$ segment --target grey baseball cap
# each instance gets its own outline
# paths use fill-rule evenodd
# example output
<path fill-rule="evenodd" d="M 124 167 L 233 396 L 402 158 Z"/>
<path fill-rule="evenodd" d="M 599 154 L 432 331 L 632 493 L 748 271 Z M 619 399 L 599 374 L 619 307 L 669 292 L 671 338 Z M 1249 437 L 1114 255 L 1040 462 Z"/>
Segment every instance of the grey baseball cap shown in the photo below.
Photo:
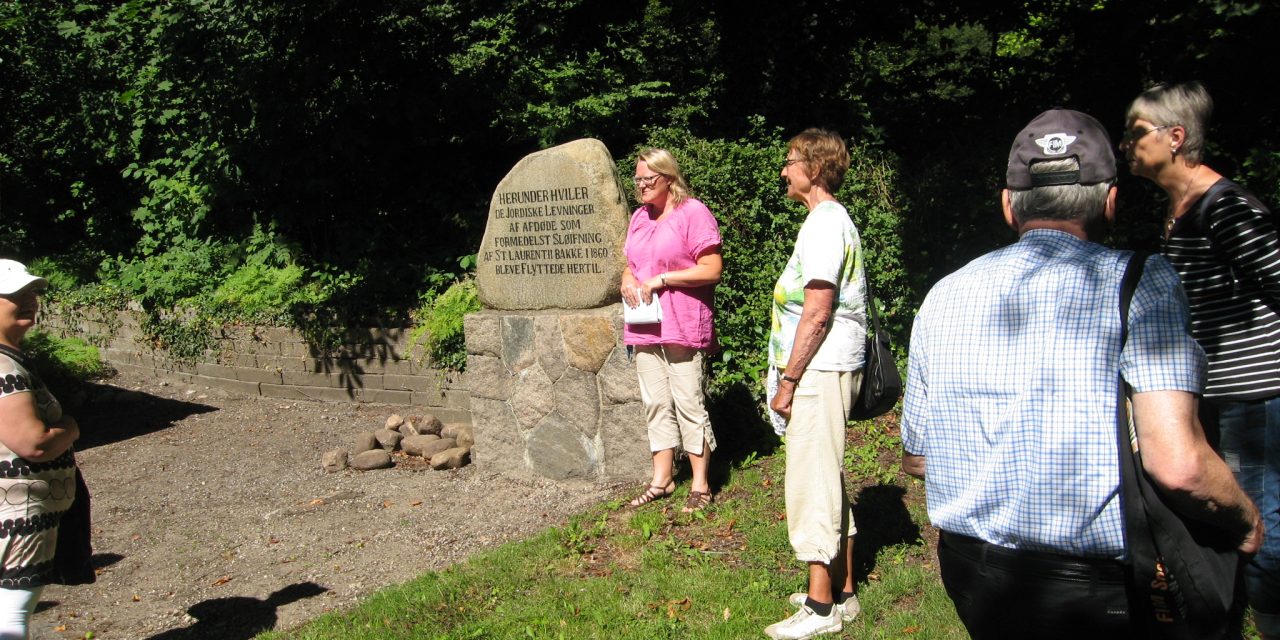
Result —
<path fill-rule="evenodd" d="M 1106 130 L 1095 118 L 1077 111 L 1059 108 L 1053 108 L 1038 115 L 1018 134 L 1013 143 L 1008 160 L 1006 183 L 1009 188 L 1021 190 L 1041 186 L 1073 184 L 1094 184 L 1115 179 L 1117 172 L 1116 161 L 1110 138 Z M 1078 170 L 1031 174 L 1030 166 L 1038 162 L 1062 159 L 1075 157 L 1080 165 Z"/>

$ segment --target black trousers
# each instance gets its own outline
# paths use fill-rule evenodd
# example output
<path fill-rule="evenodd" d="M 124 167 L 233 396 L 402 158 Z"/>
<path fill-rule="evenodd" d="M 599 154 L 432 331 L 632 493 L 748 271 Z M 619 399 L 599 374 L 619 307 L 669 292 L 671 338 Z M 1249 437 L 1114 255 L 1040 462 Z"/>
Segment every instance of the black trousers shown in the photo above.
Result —
<path fill-rule="evenodd" d="M 1128 640 L 1136 637 L 1130 622 L 1129 593 L 1125 572 L 1120 562 L 1112 560 L 1079 558 L 1039 552 L 1008 549 L 966 536 L 942 532 L 938 550 L 941 573 L 944 585 L 970 635 L 976 640 L 1037 638 L 1042 639 Z"/>

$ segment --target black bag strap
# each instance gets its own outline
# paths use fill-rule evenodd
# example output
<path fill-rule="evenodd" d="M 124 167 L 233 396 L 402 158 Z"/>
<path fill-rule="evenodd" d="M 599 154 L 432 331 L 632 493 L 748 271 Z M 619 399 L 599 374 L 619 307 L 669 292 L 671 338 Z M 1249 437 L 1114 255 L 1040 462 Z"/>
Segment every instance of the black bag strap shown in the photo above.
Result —
<path fill-rule="evenodd" d="M 1172 231 L 1188 221 L 1193 221 L 1197 224 L 1203 224 L 1207 229 L 1208 223 L 1206 217 L 1209 210 L 1221 197 L 1224 192 L 1232 187 L 1239 187 L 1234 182 L 1222 177 L 1197 199 L 1195 209 L 1187 214 L 1173 221 L 1173 225 L 1168 236 L 1172 237 Z M 1212 233 L 1207 235 L 1212 242 Z M 1166 237 L 1165 242 L 1169 241 Z"/>
<path fill-rule="evenodd" d="M 3 344 L 0 344 L 0 353 L 2 353 L 17 361 L 25 366 L 24 357 L 23 352 Z"/>
<path fill-rule="evenodd" d="M 1121 485 L 1118 493 L 1124 521 L 1125 557 L 1135 594 L 1131 602 L 1131 619 L 1143 629 L 1144 636 L 1183 640 L 1222 637 L 1227 632 L 1240 559 L 1233 545 L 1226 545 L 1211 527 L 1184 520 L 1163 502 L 1158 490 L 1145 475 L 1126 403 L 1131 390 L 1117 371 L 1117 440 Z M 1139 252 L 1130 259 L 1122 278 L 1119 299 L 1122 347 L 1127 340 L 1130 305 L 1149 254 Z"/>
<path fill-rule="evenodd" d="M 1121 342 L 1122 350 L 1127 340 L 1128 322 L 1128 316 L 1132 299 L 1144 270 L 1146 262 L 1151 254 L 1147 252 L 1138 251 L 1133 254 L 1126 266 L 1121 282 L 1119 294 L 1119 305 L 1121 324 Z"/>
<path fill-rule="evenodd" d="M 867 315 L 870 318 L 876 339 L 881 342 L 888 344 L 887 336 L 882 333 L 881 326 L 879 321 L 875 296 L 873 294 L 871 281 L 864 264 L 864 275 L 865 303 Z"/>
<path fill-rule="evenodd" d="M 1219 180 L 1214 184 L 1200 197 L 1197 209 L 1197 215 L 1202 216 L 1206 214 L 1210 208 L 1220 200 L 1223 192 L 1233 187 L 1239 187 L 1235 183 L 1224 178 Z"/>
<path fill-rule="evenodd" d="M 1129 413 L 1126 404 L 1129 387 L 1117 370 L 1117 399 L 1116 414 L 1118 457 L 1121 474 L 1120 508 L 1126 519 L 1125 534 L 1126 555 L 1131 561 L 1132 555 L 1129 551 L 1134 543 L 1142 543 L 1131 529 L 1130 509 L 1141 504 L 1137 476 L 1134 435 L 1130 427 Z M 1121 353 L 1127 341 L 1128 317 L 1132 299 L 1150 254 L 1143 252 L 1135 252 L 1126 265 L 1121 281 L 1119 297 Z M 1145 517 L 1141 523 L 1145 529 Z M 1149 534 L 1145 543 L 1149 544 Z"/>

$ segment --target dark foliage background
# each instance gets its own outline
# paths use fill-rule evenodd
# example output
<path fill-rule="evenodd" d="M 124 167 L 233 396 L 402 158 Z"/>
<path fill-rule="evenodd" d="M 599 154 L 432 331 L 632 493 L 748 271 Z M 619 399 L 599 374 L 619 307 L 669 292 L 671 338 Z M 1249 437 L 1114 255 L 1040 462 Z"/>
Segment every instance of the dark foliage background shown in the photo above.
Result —
<path fill-rule="evenodd" d="M 753 378 L 760 365 L 762 301 L 786 253 L 800 213 L 782 198 L 776 175 L 784 138 L 809 125 L 831 126 L 852 139 L 858 165 L 844 195 L 862 229 L 892 328 L 904 345 L 911 314 L 930 283 L 970 259 L 1013 238 L 1000 222 L 996 201 L 1010 138 L 1034 114 L 1055 104 L 1088 111 L 1118 134 L 1127 102 L 1152 81 L 1204 80 L 1219 104 L 1208 162 L 1275 204 L 1280 200 L 1280 111 L 1265 88 L 1280 8 L 1269 2 L 1065 0 L 1037 3 L 911 0 L 895 3 L 798 0 L 762 13 L 730 0 L 621 2 L 598 0 L 466 0 L 359 2 L 348 0 L 131 0 L 107 3 L 0 0 L 0 255 L 39 262 L 64 294 L 100 301 L 135 300 L 160 315 L 176 306 L 197 307 L 207 315 L 299 323 L 318 318 L 401 315 L 434 297 L 470 269 L 493 187 L 516 160 L 533 150 L 587 136 L 601 138 L 629 172 L 632 150 L 655 142 L 677 149 L 695 185 L 727 228 L 720 328 L 727 346 L 717 374 L 728 382 Z M 1151 246 L 1162 196 L 1143 181 L 1123 175 L 1117 244 Z"/>

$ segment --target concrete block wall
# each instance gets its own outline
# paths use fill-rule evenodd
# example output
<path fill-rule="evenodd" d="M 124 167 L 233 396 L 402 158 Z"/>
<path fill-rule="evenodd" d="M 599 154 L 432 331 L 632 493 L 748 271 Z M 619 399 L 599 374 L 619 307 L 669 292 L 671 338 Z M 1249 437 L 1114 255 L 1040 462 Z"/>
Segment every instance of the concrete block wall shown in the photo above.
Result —
<path fill-rule="evenodd" d="M 49 304 L 42 312 L 39 327 L 57 336 L 76 336 L 98 346 L 105 361 L 118 370 L 217 388 L 244 395 L 284 399 L 393 404 L 422 407 L 446 422 L 471 422 L 471 400 L 465 374 L 449 374 L 425 365 L 413 358 L 407 327 L 366 327 L 346 329 L 342 344 L 328 350 L 310 344 L 302 334 L 288 327 L 229 326 L 213 329 L 213 346 L 194 361 L 180 360 L 149 343 L 141 328 L 142 312 L 136 309 L 107 312 L 80 309 L 70 310 Z"/>

